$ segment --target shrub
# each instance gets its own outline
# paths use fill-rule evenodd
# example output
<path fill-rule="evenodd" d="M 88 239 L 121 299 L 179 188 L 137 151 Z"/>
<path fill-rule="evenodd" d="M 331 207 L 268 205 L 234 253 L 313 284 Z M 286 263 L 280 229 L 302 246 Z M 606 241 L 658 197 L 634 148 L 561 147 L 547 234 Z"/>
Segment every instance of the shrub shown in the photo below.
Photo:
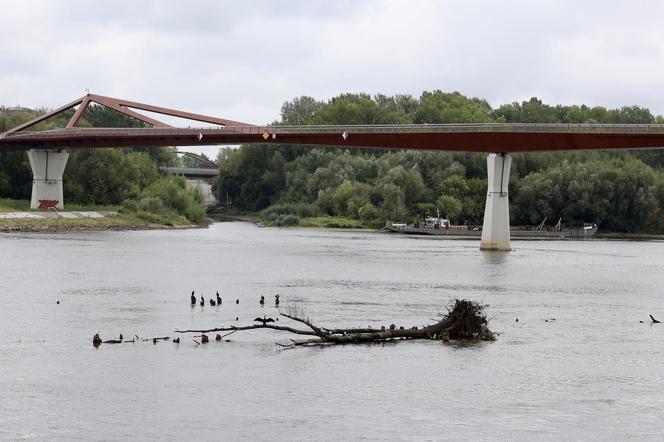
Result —
<path fill-rule="evenodd" d="M 281 215 L 276 219 L 275 224 L 278 226 L 294 226 L 299 224 L 299 219 L 297 216 L 293 215 Z"/>

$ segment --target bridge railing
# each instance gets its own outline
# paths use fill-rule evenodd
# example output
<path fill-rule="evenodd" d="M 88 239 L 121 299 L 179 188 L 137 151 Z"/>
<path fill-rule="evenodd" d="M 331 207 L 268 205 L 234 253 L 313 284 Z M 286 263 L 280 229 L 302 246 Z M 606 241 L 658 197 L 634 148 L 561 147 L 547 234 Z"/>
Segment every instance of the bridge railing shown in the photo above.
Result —
<path fill-rule="evenodd" d="M 6 138 L 19 138 L 39 136 L 41 138 L 55 138 L 65 135 L 69 137 L 84 136 L 112 136 L 116 137 L 159 136 L 189 136 L 223 134 L 245 135 L 278 134 L 333 134 L 346 132 L 351 133 L 439 133 L 504 132 L 537 133 L 612 134 L 664 134 L 664 125 L 658 124 L 569 124 L 487 123 L 477 124 L 469 123 L 467 124 L 415 124 L 393 125 L 348 125 L 264 126 L 237 126 L 194 128 L 73 128 L 38 131 L 23 131 L 6 134 Z"/>

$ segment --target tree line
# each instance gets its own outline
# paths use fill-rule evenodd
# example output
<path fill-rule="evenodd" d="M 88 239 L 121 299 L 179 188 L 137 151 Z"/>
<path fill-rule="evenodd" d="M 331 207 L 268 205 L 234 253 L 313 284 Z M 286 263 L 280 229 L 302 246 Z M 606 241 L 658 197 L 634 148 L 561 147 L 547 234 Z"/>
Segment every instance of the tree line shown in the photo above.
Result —
<path fill-rule="evenodd" d="M 486 191 L 486 155 L 473 153 L 326 148 L 286 145 L 275 146 L 245 145 L 238 149 L 222 149 L 218 157 L 220 175 L 216 184 L 218 199 L 223 203 L 229 202 L 236 210 L 261 213 L 266 220 L 278 224 L 296 224 L 303 218 L 329 216 L 355 220 L 365 225 L 378 227 L 388 221 L 416 222 L 438 210 L 457 224 L 477 225 L 482 223 Z M 650 150 L 536 153 L 514 154 L 510 183 L 511 223 L 516 224 L 539 224 L 545 217 L 554 225 L 560 217 L 566 225 L 597 221 L 602 229 L 629 232 L 664 232 L 664 151 L 657 149 Z M 582 105 L 550 106 L 536 98 L 492 108 L 486 100 L 438 90 L 424 92 L 418 98 L 407 95 L 342 94 L 325 102 L 304 96 L 283 103 L 280 119 L 272 124 L 385 124 L 490 123 L 581 123 L 643 124 L 664 123 L 664 118 L 638 106 L 626 106 L 616 110 Z"/>

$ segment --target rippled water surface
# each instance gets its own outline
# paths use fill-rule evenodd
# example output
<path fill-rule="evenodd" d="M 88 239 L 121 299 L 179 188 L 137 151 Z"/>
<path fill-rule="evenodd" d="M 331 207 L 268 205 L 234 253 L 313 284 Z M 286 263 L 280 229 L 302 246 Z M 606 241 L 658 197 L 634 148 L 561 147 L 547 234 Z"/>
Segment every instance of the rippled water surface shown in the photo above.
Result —
<path fill-rule="evenodd" d="M 558 241 L 515 241 L 511 253 L 480 253 L 477 240 L 447 240 L 319 230 L 258 228 L 246 223 L 220 223 L 202 230 L 52 234 L 0 234 L 0 440 L 364 440 L 514 440 L 661 440 L 664 427 L 664 324 L 649 325 L 648 313 L 664 320 L 664 242 Z M 258 315 L 277 315 L 272 296 L 279 292 L 283 309 L 296 305 L 322 326 L 421 325 L 436 320 L 450 299 L 460 297 L 485 302 L 492 330 L 502 333 L 496 342 L 462 345 L 415 341 L 378 345 L 283 349 L 274 344 L 292 336 L 263 330 L 232 334 L 231 341 L 198 346 L 188 334 L 179 345 L 169 342 L 91 346 L 92 335 L 98 331 L 103 338 L 173 336 L 173 330 L 249 323 Z M 209 298 L 219 289 L 224 300 L 222 307 L 189 307 L 189 294 L 193 289 Z M 261 293 L 268 299 L 264 308 L 257 303 Z"/>

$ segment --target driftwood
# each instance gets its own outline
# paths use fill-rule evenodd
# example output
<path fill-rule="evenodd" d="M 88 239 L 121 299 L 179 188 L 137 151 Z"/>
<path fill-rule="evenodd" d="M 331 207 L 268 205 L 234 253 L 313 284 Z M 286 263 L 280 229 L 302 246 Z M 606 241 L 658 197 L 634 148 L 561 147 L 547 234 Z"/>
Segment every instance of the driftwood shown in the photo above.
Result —
<path fill-rule="evenodd" d="M 397 327 L 393 324 L 379 329 L 367 328 L 340 328 L 330 329 L 316 325 L 311 320 L 301 313 L 293 310 L 280 315 L 307 326 L 307 330 L 265 322 L 257 325 L 221 327 L 203 330 L 175 330 L 176 333 L 207 333 L 223 331 L 233 332 L 257 329 L 269 329 L 288 332 L 299 335 L 311 336 L 311 339 L 301 340 L 293 340 L 288 344 L 278 344 L 287 347 L 306 345 L 362 343 L 409 339 L 427 339 L 431 340 L 466 339 L 472 338 L 486 340 L 495 340 L 495 334 L 488 329 L 486 316 L 481 304 L 466 300 L 455 300 L 448 309 L 448 313 L 438 322 L 421 328 L 415 327 L 409 328 Z"/>

